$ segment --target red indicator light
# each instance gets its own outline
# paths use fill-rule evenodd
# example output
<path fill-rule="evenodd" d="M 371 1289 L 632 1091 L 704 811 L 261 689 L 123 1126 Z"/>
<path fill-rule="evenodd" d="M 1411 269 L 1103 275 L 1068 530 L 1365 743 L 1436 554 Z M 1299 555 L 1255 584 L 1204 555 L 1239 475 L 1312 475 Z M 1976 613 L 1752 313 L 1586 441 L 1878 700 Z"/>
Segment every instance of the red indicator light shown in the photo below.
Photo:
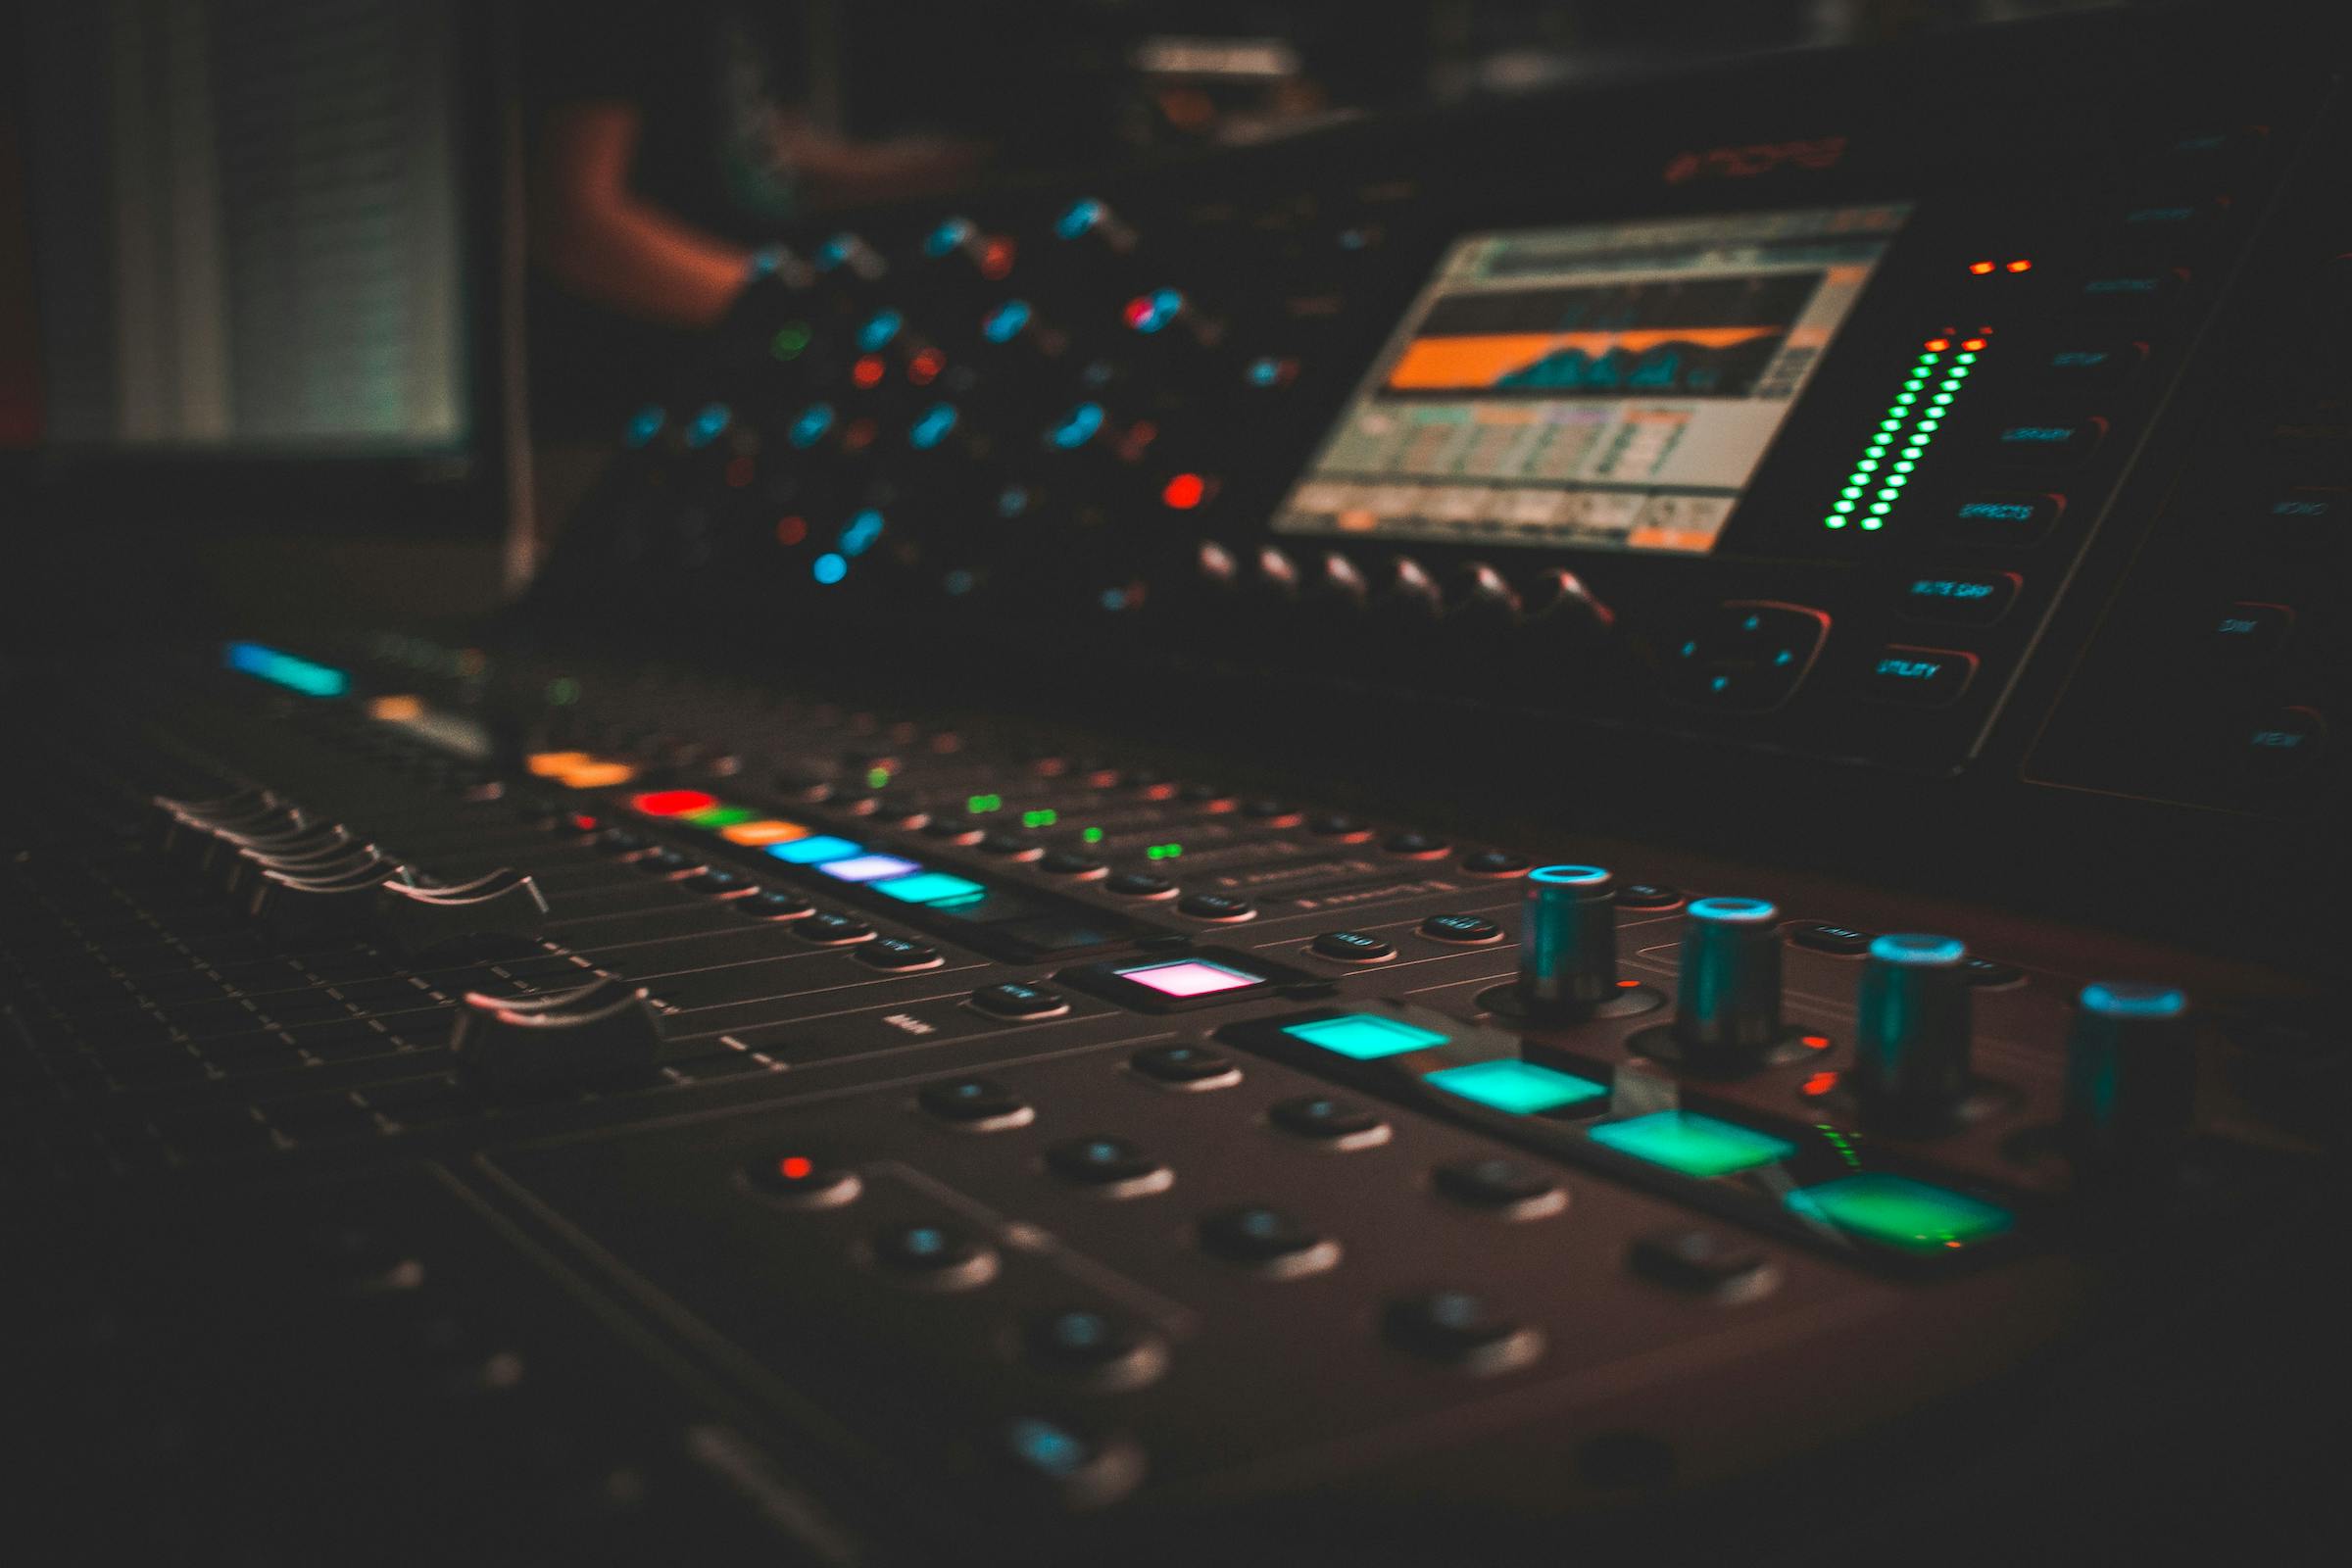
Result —
<path fill-rule="evenodd" d="M 601 825 L 597 817 L 583 813 L 570 813 L 564 819 L 565 824 L 571 831 L 584 834 L 596 832 Z"/>
<path fill-rule="evenodd" d="M 632 799 L 632 807 L 643 814 L 654 816 L 676 816 L 710 808 L 718 804 L 716 798 L 705 792 L 690 790 L 669 790 L 640 794 Z"/>
<path fill-rule="evenodd" d="M 1131 300 L 1124 308 L 1124 318 L 1131 327 L 1141 328 L 1145 323 L 1152 318 L 1154 312 L 1152 302 L 1148 298 L 1140 296 Z"/>
<path fill-rule="evenodd" d="M 979 263 L 979 269 L 983 275 L 992 280 L 1002 279 L 1010 272 L 1017 251 L 1014 241 L 1004 236 L 992 236 L 984 245 Z"/>
<path fill-rule="evenodd" d="M 1616 982 L 1617 989 L 1638 989 L 1642 983 L 1637 980 L 1624 979 Z"/>
<path fill-rule="evenodd" d="M 2030 259 L 2017 259 L 2006 263 L 2006 270 L 2012 273 L 2021 273 L 2031 270 L 2034 264 Z"/>
<path fill-rule="evenodd" d="M 796 514 L 780 518 L 775 526 L 775 536 L 780 545 L 788 547 L 799 545 L 808 537 L 808 524 L 804 518 Z"/>
<path fill-rule="evenodd" d="M 780 1158 L 777 1163 L 777 1170 L 784 1179 L 794 1181 L 805 1180 L 814 1173 L 814 1162 L 807 1156 L 791 1155 Z"/>
<path fill-rule="evenodd" d="M 730 461 L 724 472 L 725 482 L 731 487 L 740 489 L 749 485 L 754 477 L 756 470 L 753 459 L 739 455 Z"/>
<path fill-rule="evenodd" d="M 853 369 L 853 379 L 859 388 L 872 388 L 882 380 L 887 367 L 880 356 L 869 355 L 859 358 L 855 364 Z"/>
<path fill-rule="evenodd" d="M 1188 472 L 1178 474 L 1170 478 L 1163 487 L 1161 498 L 1168 508 L 1182 511 L 1191 510 L 1200 505 L 1207 495 L 1207 485 L 1200 475 Z"/>
<path fill-rule="evenodd" d="M 1950 339 L 1942 337 L 1927 339 L 1924 346 L 1928 350 L 1934 352 L 1942 352 L 1950 347 Z"/>
<path fill-rule="evenodd" d="M 939 375 L 945 365 L 944 357 L 938 350 L 926 348 L 915 355 L 909 365 L 907 374 L 910 381 L 917 385 L 928 385 Z"/>
<path fill-rule="evenodd" d="M 1806 1035 L 1802 1037 L 1802 1044 L 1808 1049 L 1818 1051 L 1829 1049 L 1832 1043 L 1829 1037 L 1821 1035 Z"/>
<path fill-rule="evenodd" d="M 1811 1074 L 1801 1087 L 1801 1093 L 1808 1097 L 1824 1096 L 1834 1090 L 1838 1080 L 1838 1075 L 1834 1071 L 1824 1071 Z"/>
<path fill-rule="evenodd" d="M 1979 275 L 1991 274 L 1995 270 L 1995 264 L 1987 259 L 1970 263 L 1968 270 L 1972 274 Z"/>
<path fill-rule="evenodd" d="M 1982 350 L 1986 346 L 1984 338 L 1972 338 L 1963 341 L 1962 348 L 1969 352 L 1977 352 Z"/>

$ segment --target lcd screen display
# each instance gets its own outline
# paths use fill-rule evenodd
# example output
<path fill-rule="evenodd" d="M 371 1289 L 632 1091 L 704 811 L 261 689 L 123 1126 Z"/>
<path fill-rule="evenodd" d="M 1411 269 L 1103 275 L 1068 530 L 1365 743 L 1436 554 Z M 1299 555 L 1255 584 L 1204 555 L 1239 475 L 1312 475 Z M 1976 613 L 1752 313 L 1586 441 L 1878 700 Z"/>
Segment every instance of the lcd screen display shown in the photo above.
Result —
<path fill-rule="evenodd" d="M 1453 243 L 1275 518 L 1277 532 L 1696 554 L 1711 552 L 1761 461 L 1910 211 L 1897 204 L 1467 234 Z"/>

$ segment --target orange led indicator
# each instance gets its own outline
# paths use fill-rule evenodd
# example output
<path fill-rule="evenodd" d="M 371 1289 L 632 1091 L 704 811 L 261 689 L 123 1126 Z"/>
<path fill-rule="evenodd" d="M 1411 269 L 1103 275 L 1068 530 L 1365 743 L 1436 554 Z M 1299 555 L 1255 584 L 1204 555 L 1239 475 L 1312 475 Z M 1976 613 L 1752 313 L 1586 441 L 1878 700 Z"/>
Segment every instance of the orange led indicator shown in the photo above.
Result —
<path fill-rule="evenodd" d="M 1016 252 L 1014 240 L 1004 236 L 992 236 L 984 245 L 978 267 L 983 275 L 992 280 L 1000 280 L 1008 274 L 1014 262 Z"/>
<path fill-rule="evenodd" d="M 2031 270 L 2034 264 L 2030 259 L 2017 259 L 2006 263 L 2006 270 L 2012 273 L 2021 273 Z"/>
<path fill-rule="evenodd" d="M 859 388 L 872 388 L 880 383 L 887 368 L 881 356 L 869 355 L 858 359 L 853 368 L 853 379 Z"/>
<path fill-rule="evenodd" d="M 1950 347 L 1950 339 L 1941 337 L 1928 339 L 1923 346 L 1929 351 L 1940 353 Z"/>
<path fill-rule="evenodd" d="M 1980 260 L 1969 265 L 1968 270 L 1974 275 L 1984 275 L 1992 273 L 1995 270 L 1995 264 L 1988 260 Z"/>

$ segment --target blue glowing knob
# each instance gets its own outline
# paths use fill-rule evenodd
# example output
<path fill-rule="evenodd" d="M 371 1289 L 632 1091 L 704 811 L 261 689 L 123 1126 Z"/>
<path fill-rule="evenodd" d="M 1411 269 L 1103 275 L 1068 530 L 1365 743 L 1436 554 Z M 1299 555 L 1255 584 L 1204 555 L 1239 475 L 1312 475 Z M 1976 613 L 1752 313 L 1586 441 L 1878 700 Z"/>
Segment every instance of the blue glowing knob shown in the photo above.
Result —
<path fill-rule="evenodd" d="M 1613 876 L 1604 868 L 1587 865 L 1561 864 L 1534 867 L 1524 879 L 1518 994 L 1530 1019 L 1537 1022 L 1573 1022 L 1589 1016 L 1597 1004 L 1615 995 L 1617 975 L 1616 925 Z"/>
<path fill-rule="evenodd" d="M 1781 1018 L 1782 950 L 1779 909 L 1767 900 L 1714 897 L 1695 900 L 1688 906 L 1683 924 L 1674 1037 L 1689 1063 L 1701 1069 L 1732 1070 L 1754 1066 L 1785 1032 Z"/>
<path fill-rule="evenodd" d="M 2194 1119 L 2196 1061 L 2187 996 L 2176 988 L 2155 984 L 2094 983 L 2084 986 L 2069 1041 L 2063 1130 L 2070 1154 L 2085 1174 L 2146 1175 L 2169 1162 L 2185 1143 Z"/>
<path fill-rule="evenodd" d="M 1970 1082 L 1972 992 L 1964 967 L 1969 952 L 1959 939 L 1930 934 L 1887 934 L 1872 941 L 1859 990 L 1854 1061 L 1848 1080 L 1868 1126 L 1894 1133 L 1922 1135 L 1946 1129 L 1966 1099 Z"/>

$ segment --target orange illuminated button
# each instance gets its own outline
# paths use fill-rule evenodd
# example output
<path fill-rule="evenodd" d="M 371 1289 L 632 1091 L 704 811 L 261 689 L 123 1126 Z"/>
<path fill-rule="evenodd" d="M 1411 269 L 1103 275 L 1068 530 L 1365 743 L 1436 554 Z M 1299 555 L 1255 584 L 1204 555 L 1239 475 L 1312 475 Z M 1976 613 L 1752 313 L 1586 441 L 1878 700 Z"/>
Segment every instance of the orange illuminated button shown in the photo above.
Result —
<path fill-rule="evenodd" d="M 736 844 L 757 847 L 788 842 L 808 836 L 809 830 L 802 825 L 778 819 L 761 819 L 725 826 L 720 831 L 722 838 Z"/>
<path fill-rule="evenodd" d="M 633 798 L 632 805 L 639 812 L 652 816 L 678 816 L 709 809 L 718 804 L 715 797 L 704 792 L 692 790 L 667 790 L 641 794 Z"/>

